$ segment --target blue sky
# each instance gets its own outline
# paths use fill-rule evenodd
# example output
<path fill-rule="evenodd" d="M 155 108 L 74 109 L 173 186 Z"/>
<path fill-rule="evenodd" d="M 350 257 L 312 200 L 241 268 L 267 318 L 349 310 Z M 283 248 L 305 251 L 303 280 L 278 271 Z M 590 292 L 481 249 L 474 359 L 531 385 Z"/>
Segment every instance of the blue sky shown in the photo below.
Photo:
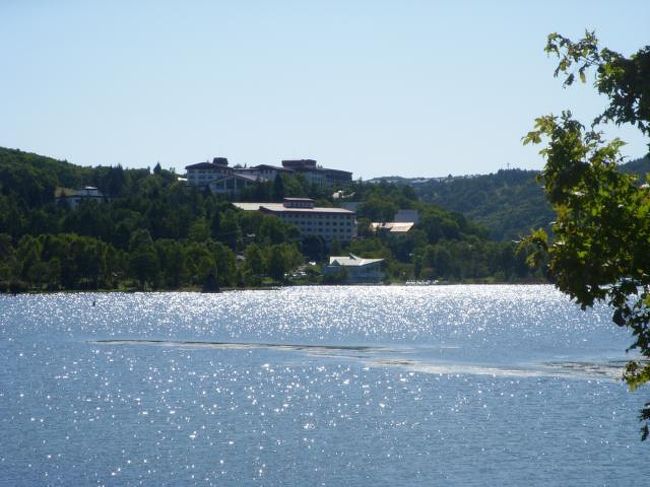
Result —
<path fill-rule="evenodd" d="M 224 155 L 234 164 L 278 163 L 285 158 L 314 158 L 326 166 L 351 170 L 357 179 L 382 175 L 431 176 L 489 173 L 505 167 L 538 168 L 543 164 L 534 147 L 522 147 L 521 140 L 536 116 L 569 108 L 586 122 L 605 105 L 589 85 L 564 90 L 552 74 L 555 63 L 542 52 L 549 31 L 578 38 L 586 28 L 595 29 L 603 45 L 627 55 L 649 43 L 650 2 L 646 1 L 366 1 L 178 1 L 100 2 L 0 0 L 0 58 L 3 68 L 0 78 L 0 145 L 40 153 L 86 165 L 122 163 L 125 167 L 152 167 L 157 161 L 182 173 L 184 165 Z M 629 142 L 623 153 L 634 158 L 646 153 L 646 142 L 635 130 L 608 130 Z"/>

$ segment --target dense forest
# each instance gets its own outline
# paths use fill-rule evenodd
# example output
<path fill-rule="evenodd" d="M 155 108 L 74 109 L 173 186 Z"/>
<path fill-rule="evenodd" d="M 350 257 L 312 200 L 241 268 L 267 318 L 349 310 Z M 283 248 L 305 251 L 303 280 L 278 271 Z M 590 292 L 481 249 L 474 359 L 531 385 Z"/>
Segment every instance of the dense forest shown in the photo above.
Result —
<path fill-rule="evenodd" d="M 388 178 L 378 178 L 375 182 L 388 179 L 398 184 L 412 186 L 415 192 L 422 200 L 439 206 L 447 210 L 460 213 L 489 230 L 489 237 L 496 240 L 517 240 L 530 233 L 532 229 L 543 228 L 548 232 L 550 222 L 554 220 L 554 214 L 544 195 L 542 184 L 538 179 L 539 171 L 515 169 L 508 169 L 485 175 L 461 176 L 432 179 L 419 178 L 411 179 L 394 177 Z M 620 165 L 622 172 L 637 174 L 642 182 L 646 174 L 650 173 L 650 158 L 638 158 Z"/>
<path fill-rule="evenodd" d="M 17 150 L 0 148 L 0 291 L 77 289 L 168 289 L 214 287 L 248 287 L 289 282 L 322 283 L 319 268 L 329 255 L 350 252 L 366 257 L 386 258 L 387 280 L 428 279 L 495 282 L 540 279 L 525 266 L 525 256 L 515 254 L 515 243 L 490 240 L 487 227 L 475 223 L 458 212 L 450 212 L 420 199 L 413 188 L 402 185 L 353 182 L 340 193 L 359 203 L 357 213 L 359 238 L 351 242 L 332 242 L 330 248 L 318 237 L 301 238 L 296 228 L 273 216 L 239 210 L 223 197 L 189 187 L 173 172 L 156 165 L 153 169 L 126 169 L 119 166 L 84 167 Z M 314 198 L 319 206 L 333 206 L 341 201 L 322 189 L 310 185 L 299 176 L 284 176 L 271 182 L 260 183 L 241 195 L 239 199 L 251 201 L 279 201 L 286 196 L 308 196 Z M 370 221 L 390 221 L 398 209 L 418 209 L 421 222 L 406 235 L 376 234 L 369 227 Z M 63 188 L 79 188 L 86 185 L 96 186 L 107 198 L 103 201 L 82 201 L 75 209 L 55 200 L 55 193 Z"/>
<path fill-rule="evenodd" d="M 539 172 L 516 169 L 501 170 L 494 174 L 433 180 L 416 186 L 418 195 L 424 200 L 452 211 L 460 212 L 489 229 L 490 237 L 497 240 L 505 240 L 518 239 L 529 233 L 532 229 L 542 227 L 546 228 L 553 219 L 553 212 L 546 200 L 541 185 L 536 178 Z"/>

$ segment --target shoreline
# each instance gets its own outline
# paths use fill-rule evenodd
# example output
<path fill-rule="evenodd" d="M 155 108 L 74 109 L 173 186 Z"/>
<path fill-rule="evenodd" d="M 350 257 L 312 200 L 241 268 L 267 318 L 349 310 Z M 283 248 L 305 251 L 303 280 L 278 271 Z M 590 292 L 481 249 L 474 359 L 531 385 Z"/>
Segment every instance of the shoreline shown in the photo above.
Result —
<path fill-rule="evenodd" d="M 187 287 L 175 289 L 168 288 L 152 289 L 109 288 L 87 289 L 74 289 L 40 290 L 31 289 L 14 292 L 0 290 L 0 296 L 59 294 L 104 293 L 108 294 L 117 293 L 127 294 L 142 293 L 186 293 L 217 294 L 239 291 L 277 291 L 285 288 L 298 287 L 396 287 L 423 288 L 448 286 L 473 285 L 489 286 L 508 285 L 526 286 L 539 285 L 554 285 L 551 281 L 534 281 L 529 280 L 520 282 L 514 281 L 507 281 L 491 282 L 476 280 L 467 281 L 448 281 L 429 284 L 408 284 L 404 282 L 378 283 L 332 284 L 311 284 L 305 283 L 244 287 L 225 287 L 213 292 L 207 291 L 202 291 L 200 287 Z"/>

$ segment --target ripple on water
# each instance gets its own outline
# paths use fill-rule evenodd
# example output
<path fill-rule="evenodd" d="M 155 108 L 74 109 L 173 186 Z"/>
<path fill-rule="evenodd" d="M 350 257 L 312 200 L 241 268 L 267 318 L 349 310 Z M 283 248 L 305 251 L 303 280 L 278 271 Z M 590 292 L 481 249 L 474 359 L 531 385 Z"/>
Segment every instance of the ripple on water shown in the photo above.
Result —
<path fill-rule="evenodd" d="M 621 352 L 630 340 L 623 330 L 609 324 L 607 311 L 602 307 L 584 314 L 550 286 L 496 286 L 288 288 L 275 291 L 243 291 L 211 295 L 195 293 L 71 294 L 0 297 L 0 484 L 253 484 L 456 485 L 639 484 L 639 467 L 645 465 L 646 450 L 637 443 L 636 409 L 643 403 L 610 378 L 620 370 Z"/>

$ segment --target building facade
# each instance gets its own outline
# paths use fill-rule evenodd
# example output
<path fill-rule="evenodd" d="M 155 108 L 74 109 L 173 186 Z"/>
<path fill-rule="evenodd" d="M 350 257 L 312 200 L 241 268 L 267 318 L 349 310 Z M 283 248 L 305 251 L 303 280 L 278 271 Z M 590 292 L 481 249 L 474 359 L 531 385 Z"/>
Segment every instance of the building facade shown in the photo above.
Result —
<path fill-rule="evenodd" d="M 335 276 L 341 279 L 341 282 L 350 284 L 369 283 L 380 283 L 384 278 L 384 273 L 382 269 L 384 261 L 384 259 L 367 259 L 359 257 L 353 254 L 345 256 L 331 256 L 329 260 L 329 264 L 323 268 L 323 276 Z"/>
<path fill-rule="evenodd" d="M 223 157 L 216 157 L 210 162 L 202 162 L 186 166 L 186 180 L 189 185 L 199 188 L 221 188 L 222 184 L 212 184 L 225 178 L 237 175 L 252 178 L 258 182 L 273 181 L 279 175 L 291 175 L 300 174 L 310 184 L 321 187 L 343 186 L 352 181 L 352 173 L 347 171 L 320 167 L 314 159 L 282 160 L 282 167 L 265 164 L 248 167 L 236 167 L 232 168 L 228 166 L 228 159 Z M 218 190 L 219 194 L 225 194 L 227 190 Z M 237 190 L 229 192 L 237 195 Z M 234 187 L 238 185 L 237 181 L 233 183 Z M 242 179 L 242 185 L 246 184 Z"/>
<path fill-rule="evenodd" d="M 68 205 L 70 209 L 75 209 L 83 201 L 94 201 L 99 203 L 107 201 L 107 199 L 99 189 L 93 186 L 86 186 L 83 188 L 75 190 L 70 190 L 63 188 L 59 188 L 55 193 L 55 201 L 58 203 L 63 203 Z"/>
<path fill-rule="evenodd" d="M 272 181 L 280 174 L 293 174 L 292 170 L 286 168 L 264 164 L 260 164 L 260 165 L 236 169 L 237 174 L 243 174 L 255 177 L 260 181 Z"/>
<path fill-rule="evenodd" d="M 302 174 L 306 181 L 317 186 L 322 187 L 341 186 L 352 182 L 352 173 L 347 171 L 325 168 L 317 165 L 317 161 L 312 159 L 300 159 L 298 160 L 282 160 L 282 167 L 292 170 L 295 173 Z"/>
<path fill-rule="evenodd" d="M 395 235 L 406 235 L 414 227 L 415 223 L 411 222 L 371 222 L 370 225 L 370 229 L 376 233 L 383 233 L 381 232 L 389 233 Z"/>
<path fill-rule="evenodd" d="M 219 157 L 215 157 L 212 162 L 202 162 L 186 166 L 187 180 L 190 185 L 201 188 L 208 187 L 211 182 L 221 179 L 232 174 L 233 172 L 232 168 L 228 168 L 228 162 L 227 158 Z"/>
<path fill-rule="evenodd" d="M 303 198 L 285 198 L 282 203 L 232 203 L 238 208 L 248 211 L 258 211 L 281 218 L 285 222 L 295 225 L 303 237 L 312 236 L 322 238 L 325 242 L 330 243 L 335 240 L 342 243 L 351 241 L 356 235 L 356 221 L 354 212 L 341 208 L 315 207 L 313 199 Z"/>
<path fill-rule="evenodd" d="M 245 174 L 233 173 L 211 181 L 208 185 L 209 190 L 214 194 L 233 196 L 237 196 L 244 189 L 253 186 L 258 180 L 256 177 Z"/>

